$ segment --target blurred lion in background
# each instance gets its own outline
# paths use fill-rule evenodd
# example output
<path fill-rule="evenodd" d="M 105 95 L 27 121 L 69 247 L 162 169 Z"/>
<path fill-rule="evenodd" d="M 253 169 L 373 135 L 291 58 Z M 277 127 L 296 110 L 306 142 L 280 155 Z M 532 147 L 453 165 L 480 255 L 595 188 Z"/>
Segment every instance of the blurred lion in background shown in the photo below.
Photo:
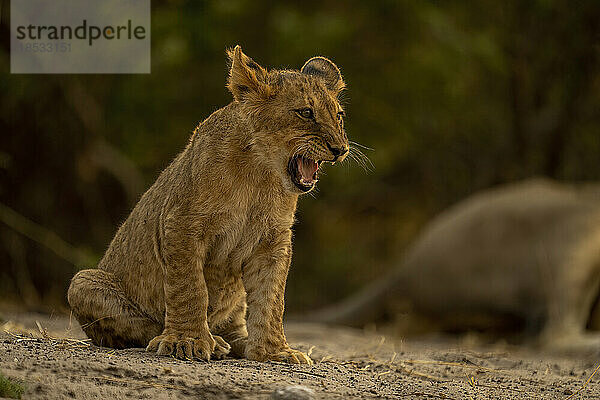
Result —
<path fill-rule="evenodd" d="M 516 335 L 517 339 L 532 339 L 546 347 L 565 350 L 600 350 L 600 336 L 589 331 L 600 329 L 600 310 L 597 304 L 600 286 L 600 185 L 568 185 L 542 179 L 536 179 L 492 189 L 476 194 L 445 211 L 426 226 L 421 235 L 408 250 L 402 263 L 389 275 L 375 282 L 364 290 L 340 303 L 309 316 L 313 320 L 357 326 L 397 318 L 399 300 L 406 299 L 413 314 L 425 318 L 439 330 L 455 332 L 472 330 Z"/>

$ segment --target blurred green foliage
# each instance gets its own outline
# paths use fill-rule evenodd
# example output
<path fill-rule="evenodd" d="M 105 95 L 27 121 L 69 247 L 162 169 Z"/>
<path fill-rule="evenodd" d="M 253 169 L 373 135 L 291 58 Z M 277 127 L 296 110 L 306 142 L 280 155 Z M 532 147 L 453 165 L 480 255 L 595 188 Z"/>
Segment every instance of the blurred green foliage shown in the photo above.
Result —
<path fill-rule="evenodd" d="M 25 388 L 22 384 L 15 381 L 6 377 L 0 373 L 0 395 L 3 398 L 17 399 L 21 399 L 22 396 L 25 390 Z"/>
<path fill-rule="evenodd" d="M 398 263 L 403 250 L 423 224 L 436 212 L 478 189 L 535 175 L 545 175 L 565 180 L 597 180 L 599 176 L 600 76 L 599 72 L 600 4 L 597 0 L 466 1 L 301 1 L 281 2 L 238 0 L 213 1 L 152 1 L 152 73 L 148 75 L 9 75 L 8 2 L 2 2 L 2 44 L 0 52 L 0 201 L 98 259 L 137 198 L 184 145 L 197 123 L 232 99 L 225 88 L 226 69 L 225 48 L 239 44 L 256 61 L 267 67 L 298 68 L 312 55 L 327 55 L 339 65 L 348 84 L 346 129 L 350 138 L 375 150 L 364 150 L 375 167 L 364 170 L 354 163 L 328 168 L 314 197 L 305 196 L 300 203 L 293 265 L 288 285 L 288 308 L 297 311 L 339 299 Z M 65 288 L 76 267 L 0 222 L 0 296 L 17 299 L 29 305 L 64 304 Z"/>

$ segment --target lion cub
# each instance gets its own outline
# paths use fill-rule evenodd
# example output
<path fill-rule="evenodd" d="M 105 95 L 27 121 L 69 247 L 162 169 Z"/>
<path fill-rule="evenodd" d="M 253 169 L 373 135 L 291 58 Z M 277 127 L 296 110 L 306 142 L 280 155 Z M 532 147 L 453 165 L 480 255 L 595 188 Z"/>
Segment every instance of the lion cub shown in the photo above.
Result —
<path fill-rule="evenodd" d="M 119 229 L 97 268 L 81 271 L 73 277 L 68 293 L 68 301 L 83 329 L 95 344 L 118 348 L 146 346 L 148 351 L 190 359 L 222 358 L 231 351 L 232 355 L 260 361 L 271 360 L 311 364 L 311 359 L 305 354 L 289 347 L 283 330 L 284 290 L 292 253 L 292 228 L 298 196 L 309 191 L 316 185 L 320 163 L 342 160 L 350 149 L 343 125 L 343 111 L 337 97 L 345 86 L 338 68 L 328 59 L 319 56 L 308 60 L 300 70 L 266 70 L 251 59 L 238 46 L 228 52 L 231 64 L 227 86 L 233 96 L 233 102 L 213 113 L 196 128 L 187 146 L 161 174 Z"/>

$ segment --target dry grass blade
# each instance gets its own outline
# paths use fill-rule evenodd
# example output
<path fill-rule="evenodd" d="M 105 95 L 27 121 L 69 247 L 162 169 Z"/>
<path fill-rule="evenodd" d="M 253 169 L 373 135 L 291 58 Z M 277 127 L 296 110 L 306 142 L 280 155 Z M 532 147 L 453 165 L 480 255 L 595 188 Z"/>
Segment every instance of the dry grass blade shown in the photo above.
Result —
<path fill-rule="evenodd" d="M 43 338 L 48 338 L 49 336 L 47 330 L 41 326 L 41 324 L 37 319 L 35 322 L 38 329 Z"/>
<path fill-rule="evenodd" d="M 474 376 L 467 376 L 467 380 L 468 384 L 472 387 L 476 387 L 478 385 L 477 381 L 476 381 Z"/>
<path fill-rule="evenodd" d="M 82 329 L 85 329 L 96 323 L 101 321 L 105 319 L 114 318 L 115 318 L 121 315 L 121 313 L 117 314 L 104 316 L 97 319 L 81 326 Z"/>
<path fill-rule="evenodd" d="M 575 396 L 579 394 L 582 390 L 584 390 L 595 375 L 600 368 L 600 364 L 598 364 L 592 373 L 589 377 L 584 383 L 577 391 L 573 393 L 568 397 L 567 396 L 566 400 L 572 399 Z"/>
<path fill-rule="evenodd" d="M 5 329 L 4 332 L 9 335 L 16 339 L 17 342 L 26 341 L 37 341 L 41 339 L 30 336 L 28 336 L 11 332 Z"/>
<path fill-rule="evenodd" d="M 321 363 L 326 362 L 336 362 L 332 360 L 334 358 L 330 355 L 326 355 L 324 356 L 323 356 L 319 362 Z"/>
<path fill-rule="evenodd" d="M 42 327 L 38 320 L 36 322 L 37 327 L 42 337 L 40 338 L 34 337 L 31 333 L 27 335 L 18 333 L 14 333 L 7 329 L 4 329 L 4 332 L 14 338 L 16 342 L 33 341 L 37 341 L 44 340 L 50 342 L 51 345 L 63 348 L 86 348 L 90 346 L 90 339 L 61 338 L 51 336 L 46 329 Z"/>

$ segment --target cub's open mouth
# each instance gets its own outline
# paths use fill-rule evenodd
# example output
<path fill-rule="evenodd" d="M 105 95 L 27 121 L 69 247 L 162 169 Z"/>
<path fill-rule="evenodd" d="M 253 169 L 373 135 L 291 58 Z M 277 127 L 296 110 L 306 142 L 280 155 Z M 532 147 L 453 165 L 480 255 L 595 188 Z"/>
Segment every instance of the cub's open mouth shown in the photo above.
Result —
<path fill-rule="evenodd" d="M 288 172 L 290 175 L 292 181 L 301 191 L 306 192 L 312 189 L 318 180 L 318 171 L 321 161 L 316 161 L 304 156 L 298 155 L 289 160 L 288 167 Z"/>

